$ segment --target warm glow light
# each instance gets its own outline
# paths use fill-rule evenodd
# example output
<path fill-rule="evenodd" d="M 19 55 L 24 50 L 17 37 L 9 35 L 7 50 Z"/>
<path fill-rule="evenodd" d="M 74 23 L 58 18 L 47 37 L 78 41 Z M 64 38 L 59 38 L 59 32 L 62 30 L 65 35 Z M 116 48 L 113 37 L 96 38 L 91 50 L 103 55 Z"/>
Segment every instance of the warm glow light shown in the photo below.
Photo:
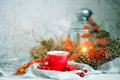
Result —
<path fill-rule="evenodd" d="M 85 47 L 83 47 L 82 50 L 83 53 L 86 53 L 87 52 L 87 48 Z"/>

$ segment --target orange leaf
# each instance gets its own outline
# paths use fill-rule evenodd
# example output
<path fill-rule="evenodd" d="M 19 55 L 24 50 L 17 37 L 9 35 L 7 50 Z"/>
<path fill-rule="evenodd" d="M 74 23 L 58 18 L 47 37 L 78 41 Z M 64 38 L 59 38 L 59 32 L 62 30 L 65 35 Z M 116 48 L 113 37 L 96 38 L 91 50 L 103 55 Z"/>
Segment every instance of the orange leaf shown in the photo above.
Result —
<path fill-rule="evenodd" d="M 86 33 L 81 36 L 83 38 L 88 38 L 92 36 L 92 33 Z"/>
<path fill-rule="evenodd" d="M 93 23 L 93 19 L 90 17 L 88 20 L 87 24 L 89 24 Z"/>
<path fill-rule="evenodd" d="M 96 50 L 94 49 L 90 50 L 89 49 L 88 56 L 89 58 L 94 59 L 96 54 Z"/>
<path fill-rule="evenodd" d="M 97 30 L 101 27 L 97 25 L 96 25 L 92 27 L 92 30 Z"/>
<path fill-rule="evenodd" d="M 66 50 L 69 51 L 73 50 L 74 47 L 73 43 L 70 38 L 66 38 L 64 42 L 65 46 L 66 46 Z"/>
<path fill-rule="evenodd" d="M 87 41 L 83 43 L 82 46 L 82 47 L 86 47 L 90 50 L 94 48 L 94 42 L 92 41 Z"/>
<path fill-rule="evenodd" d="M 83 27 L 88 30 L 90 30 L 90 26 L 86 25 Z"/>

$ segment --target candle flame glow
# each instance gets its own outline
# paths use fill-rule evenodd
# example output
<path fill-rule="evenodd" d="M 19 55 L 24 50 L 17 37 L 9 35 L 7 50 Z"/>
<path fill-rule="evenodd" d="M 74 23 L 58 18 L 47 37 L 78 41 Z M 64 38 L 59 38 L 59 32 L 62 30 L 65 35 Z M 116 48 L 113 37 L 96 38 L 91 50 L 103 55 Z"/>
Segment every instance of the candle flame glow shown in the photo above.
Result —
<path fill-rule="evenodd" d="M 87 48 L 85 47 L 83 47 L 82 50 L 82 52 L 87 52 Z"/>

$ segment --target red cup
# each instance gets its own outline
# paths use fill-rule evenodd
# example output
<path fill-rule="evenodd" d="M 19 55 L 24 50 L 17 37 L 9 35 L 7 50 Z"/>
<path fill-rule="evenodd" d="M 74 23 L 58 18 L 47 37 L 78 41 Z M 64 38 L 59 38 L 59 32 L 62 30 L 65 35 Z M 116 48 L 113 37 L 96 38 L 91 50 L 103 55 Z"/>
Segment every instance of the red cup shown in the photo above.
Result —
<path fill-rule="evenodd" d="M 65 51 L 50 51 L 48 52 L 47 53 L 48 65 L 54 69 L 54 70 L 58 71 L 62 71 L 63 68 L 67 65 L 68 61 L 68 57 L 69 53 Z"/>

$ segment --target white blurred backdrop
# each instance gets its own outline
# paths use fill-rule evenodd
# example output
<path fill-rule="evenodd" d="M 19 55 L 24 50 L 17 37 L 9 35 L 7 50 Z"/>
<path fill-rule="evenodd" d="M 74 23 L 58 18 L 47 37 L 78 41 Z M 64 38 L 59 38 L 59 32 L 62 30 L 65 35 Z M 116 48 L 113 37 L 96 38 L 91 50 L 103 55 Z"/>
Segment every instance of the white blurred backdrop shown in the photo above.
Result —
<path fill-rule="evenodd" d="M 46 38 L 53 37 L 56 35 L 60 36 L 61 35 L 67 36 L 70 25 L 74 20 L 76 20 L 75 14 L 74 14 L 76 10 L 77 10 L 84 7 L 87 8 L 91 9 L 94 13 L 93 18 L 98 24 L 102 25 L 102 28 L 107 30 L 109 31 L 116 36 L 118 36 L 120 35 L 119 31 L 116 27 L 116 19 L 115 14 L 116 16 L 115 10 L 113 10 L 112 5 L 109 5 L 107 1 L 109 0 L 0 0 L 0 58 L 4 59 L 15 58 L 23 57 L 24 58 L 29 57 L 29 50 L 34 46 L 38 44 L 35 40 L 39 40 L 41 38 Z"/>

